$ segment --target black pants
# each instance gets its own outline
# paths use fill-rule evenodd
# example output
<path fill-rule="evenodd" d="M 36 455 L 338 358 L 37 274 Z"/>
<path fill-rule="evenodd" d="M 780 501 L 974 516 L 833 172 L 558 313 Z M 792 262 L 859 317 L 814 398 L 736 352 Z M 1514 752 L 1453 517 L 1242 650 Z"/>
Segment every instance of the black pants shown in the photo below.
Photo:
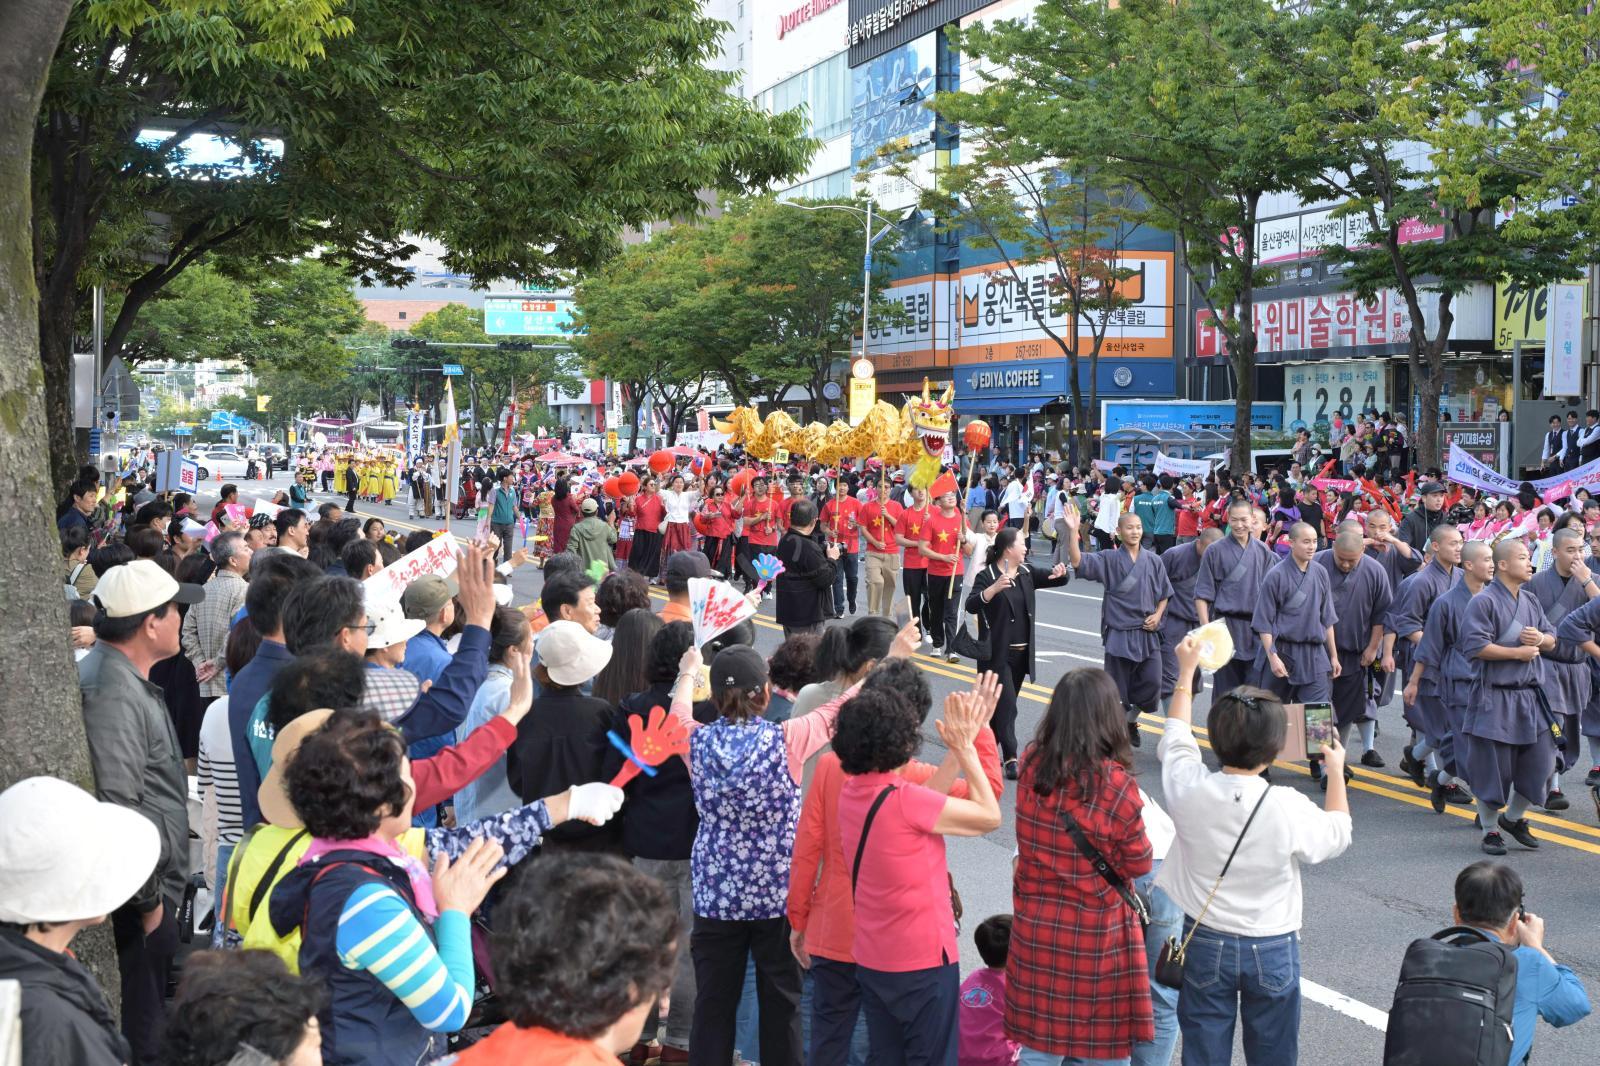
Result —
<path fill-rule="evenodd" d="M 925 635 L 930 633 L 932 627 L 928 609 L 927 596 L 928 576 L 925 568 L 919 569 L 904 568 L 902 572 L 903 588 L 909 603 L 912 618 L 918 621 L 919 627 Z"/>
<path fill-rule="evenodd" d="M 868 1029 L 872 1063 L 900 1066 L 956 1066 L 958 1045 L 959 964 L 952 962 L 942 966 L 907 972 L 886 972 L 856 967 Z"/>
<path fill-rule="evenodd" d="M 129 905 L 113 912 L 112 921 L 121 978 L 122 1008 L 122 1032 L 132 1046 L 132 1066 L 153 1066 L 163 1061 L 162 1051 L 165 1031 L 165 998 L 168 981 L 179 945 L 175 902 L 165 901 L 161 924 L 147 937 L 143 931 L 141 915 Z"/>
<path fill-rule="evenodd" d="M 1213 700 L 1220 696 L 1227 694 L 1235 688 L 1245 685 L 1255 684 L 1255 664 L 1253 659 L 1234 658 L 1213 674 Z"/>
<path fill-rule="evenodd" d="M 812 981 L 811 1005 L 812 1011 L 808 1052 L 808 1063 L 847 1063 L 861 1005 L 861 995 L 855 964 L 813 956 L 810 974 Z"/>
<path fill-rule="evenodd" d="M 1112 535 L 1101 530 L 1097 529 L 1091 529 L 1090 534 L 1098 550 L 1108 550 L 1116 543 Z"/>
<path fill-rule="evenodd" d="M 961 584 L 961 576 L 956 574 L 954 592 L 950 592 L 952 579 L 950 575 L 935 575 L 930 573 L 927 579 L 928 583 L 926 593 L 932 642 L 937 647 L 947 647 L 947 641 L 959 626 L 959 604 Z"/>
<path fill-rule="evenodd" d="M 331 487 L 332 471 L 328 470 L 320 471 L 321 490 L 325 493 L 331 493 Z"/>
<path fill-rule="evenodd" d="M 1016 759 L 1018 750 L 1015 729 L 1017 713 L 1017 692 L 1026 678 L 1029 662 L 1028 648 L 999 649 L 1001 654 L 987 662 L 978 665 L 978 672 L 992 671 L 996 673 L 1002 687 L 991 724 L 1003 760 Z"/>
<path fill-rule="evenodd" d="M 509 523 L 491 523 L 491 530 L 500 542 L 499 554 L 502 561 L 508 561 L 513 553 L 515 524 Z"/>
<path fill-rule="evenodd" d="M 1117 686 L 1129 724 L 1137 723 L 1140 713 L 1153 713 L 1157 710 L 1161 684 L 1161 661 L 1159 657 L 1136 660 L 1125 658 L 1107 653 L 1104 658 L 1105 669 Z"/>
<path fill-rule="evenodd" d="M 760 1061 L 765 1066 L 799 1066 L 803 1062 L 799 1010 L 802 972 L 789 947 L 790 927 L 785 917 L 735 922 L 696 916 L 690 939 L 696 982 L 695 1008 L 690 1037 L 690 1063 L 694 1066 L 727 1066 L 733 1059 L 736 1019 L 748 958 L 755 963 L 759 1018 Z"/>
<path fill-rule="evenodd" d="M 729 557 L 729 550 L 731 543 L 731 538 L 719 538 L 705 537 L 704 542 L 704 552 L 708 560 L 710 569 L 727 577 L 732 577 L 731 564 Z"/>
<path fill-rule="evenodd" d="M 1176 536 L 1173 532 L 1166 534 L 1152 534 L 1151 538 L 1155 552 L 1159 555 L 1176 544 Z"/>

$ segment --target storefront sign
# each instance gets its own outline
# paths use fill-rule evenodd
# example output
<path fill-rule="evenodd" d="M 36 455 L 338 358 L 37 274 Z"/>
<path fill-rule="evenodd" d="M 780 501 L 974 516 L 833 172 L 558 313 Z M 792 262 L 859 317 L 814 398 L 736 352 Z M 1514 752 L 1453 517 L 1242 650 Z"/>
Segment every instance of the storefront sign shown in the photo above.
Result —
<path fill-rule="evenodd" d="M 1488 422 L 1484 423 L 1448 423 L 1441 425 L 1439 431 L 1440 451 L 1449 454 L 1453 470 L 1447 470 L 1447 475 L 1456 480 L 1453 468 L 1458 453 L 1491 470 L 1503 470 L 1509 467 L 1505 450 L 1510 444 L 1504 431 L 1507 423 Z M 1516 493 L 1519 482 L 1504 478 L 1510 489 L 1497 488 L 1491 491 Z M 1469 481 L 1461 483 L 1473 484 Z"/>
<path fill-rule="evenodd" d="M 1356 414 L 1371 409 L 1388 410 L 1385 361 L 1376 357 L 1349 361 L 1333 361 L 1285 365 L 1285 408 L 1289 428 L 1296 429 L 1330 424 L 1334 415 L 1340 415 L 1347 422 Z"/>
<path fill-rule="evenodd" d="M 1581 346 L 1584 310 L 1584 285 L 1565 283 L 1551 285 L 1548 290 L 1550 310 L 1546 348 L 1546 365 L 1544 392 L 1546 398 L 1576 396 L 1582 392 L 1582 351 Z"/>
<path fill-rule="evenodd" d="M 1251 306 L 1259 356 L 1304 352 L 1316 359 L 1316 353 L 1353 349 L 1381 349 L 1391 351 L 1409 344 L 1412 323 L 1406 301 L 1397 290 L 1382 290 L 1366 303 L 1346 291 L 1305 295 L 1293 294 L 1278 298 L 1260 297 Z M 1456 295 L 1452 310 L 1456 318 L 1451 328 L 1451 340 L 1465 344 L 1476 341 L 1488 343 L 1491 306 L 1487 285 L 1480 285 Z M 1195 358 L 1218 357 L 1226 352 L 1226 333 L 1214 323 L 1210 310 L 1195 311 Z M 1423 293 L 1418 295 L 1427 321 L 1436 320 L 1438 293 Z"/>
<path fill-rule="evenodd" d="M 994 0 L 851 0 L 849 7 L 849 22 L 846 35 L 849 48 L 849 62 L 852 67 L 859 66 L 891 49 L 960 19 L 994 2 Z"/>
<path fill-rule="evenodd" d="M 780 15 L 777 36 L 781 39 L 787 34 L 806 22 L 839 4 L 842 0 L 809 0 L 787 13 Z"/>
<path fill-rule="evenodd" d="M 1546 337 L 1550 292 L 1548 287 L 1526 288 L 1505 281 L 1495 285 L 1494 326 L 1494 342 L 1496 350 L 1508 351 L 1518 342 L 1543 342 Z"/>
<path fill-rule="evenodd" d="M 1122 429 L 1141 429 L 1155 432 L 1206 429 L 1230 433 L 1234 426 L 1235 408 L 1234 402 L 1182 401 L 1153 402 L 1131 401 L 1106 401 L 1102 403 L 1101 426 L 1103 433 L 1110 434 Z M 1274 402 L 1257 402 L 1252 404 L 1251 417 L 1252 428 L 1271 431 L 1282 431 L 1285 405 Z"/>
<path fill-rule="evenodd" d="M 876 401 L 876 391 L 875 378 L 871 376 L 863 377 L 852 376 L 849 383 L 848 420 L 851 426 L 857 426 L 866 418 Z"/>

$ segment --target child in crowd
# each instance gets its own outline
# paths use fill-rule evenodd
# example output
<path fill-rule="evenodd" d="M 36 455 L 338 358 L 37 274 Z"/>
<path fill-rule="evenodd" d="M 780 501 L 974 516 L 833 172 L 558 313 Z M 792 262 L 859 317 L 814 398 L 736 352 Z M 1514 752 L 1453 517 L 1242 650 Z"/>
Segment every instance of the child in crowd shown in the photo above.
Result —
<path fill-rule="evenodd" d="M 959 1038 L 958 1066 L 1007 1066 L 1017 1061 L 1021 1046 L 1004 1038 L 1006 969 L 1012 926 L 1012 915 L 1003 914 L 990 917 L 981 923 L 974 932 L 974 939 L 985 967 L 967 976 L 960 989 Z"/>

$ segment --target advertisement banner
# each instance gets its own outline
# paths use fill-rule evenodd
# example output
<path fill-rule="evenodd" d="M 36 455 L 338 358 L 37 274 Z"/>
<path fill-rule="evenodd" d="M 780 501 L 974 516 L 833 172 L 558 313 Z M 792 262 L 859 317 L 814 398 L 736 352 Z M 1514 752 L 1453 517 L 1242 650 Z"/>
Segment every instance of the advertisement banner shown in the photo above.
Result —
<path fill-rule="evenodd" d="M 1152 468 L 1156 475 L 1170 474 L 1179 477 L 1205 477 L 1212 471 L 1212 462 L 1205 459 L 1185 459 L 1169 457 L 1164 453 L 1157 452 Z"/>
<path fill-rule="evenodd" d="M 1385 362 L 1376 358 L 1285 365 L 1285 415 L 1290 429 L 1310 428 L 1319 425 L 1329 425 L 1336 413 L 1348 423 L 1355 414 L 1371 409 L 1388 410 Z"/>
<path fill-rule="evenodd" d="M 1582 393 L 1582 350 L 1581 346 L 1584 312 L 1584 285 L 1572 283 L 1558 283 L 1550 286 L 1544 389 L 1545 398 L 1577 396 Z"/>
<path fill-rule="evenodd" d="M 1495 284 L 1493 331 L 1494 344 L 1497 350 L 1509 350 L 1518 342 L 1543 342 L 1546 337 L 1549 309 L 1550 288 L 1543 286 L 1531 289 L 1505 281 Z"/>
<path fill-rule="evenodd" d="M 1456 447 L 1486 467 L 1498 470 L 1509 469 L 1505 449 L 1509 443 L 1501 422 L 1457 422 L 1441 424 L 1439 433 L 1440 451 L 1447 452 Z M 1412 425 L 1418 424 L 1414 418 Z"/>
<path fill-rule="evenodd" d="M 1468 453 L 1460 444 L 1452 442 L 1449 447 L 1445 477 L 1451 481 L 1501 495 L 1515 495 L 1520 489 L 1521 483 L 1499 473 Z M 1566 495 L 1576 487 L 1590 486 L 1600 481 L 1600 458 L 1566 473 L 1530 482 L 1534 489 L 1542 496 L 1549 494 Z"/>

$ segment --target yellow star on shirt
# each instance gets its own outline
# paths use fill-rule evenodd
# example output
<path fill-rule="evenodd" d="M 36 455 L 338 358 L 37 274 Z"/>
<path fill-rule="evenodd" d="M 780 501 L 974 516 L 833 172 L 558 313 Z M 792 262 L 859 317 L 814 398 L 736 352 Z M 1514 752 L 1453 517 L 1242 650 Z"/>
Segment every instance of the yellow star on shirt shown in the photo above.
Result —
<path fill-rule="evenodd" d="M 940 531 L 937 535 L 937 540 L 942 544 L 948 542 L 950 539 L 950 534 L 946 531 Z"/>
<path fill-rule="evenodd" d="M 914 524 L 908 527 L 909 533 L 913 536 L 917 536 L 920 532 L 921 526 Z"/>

